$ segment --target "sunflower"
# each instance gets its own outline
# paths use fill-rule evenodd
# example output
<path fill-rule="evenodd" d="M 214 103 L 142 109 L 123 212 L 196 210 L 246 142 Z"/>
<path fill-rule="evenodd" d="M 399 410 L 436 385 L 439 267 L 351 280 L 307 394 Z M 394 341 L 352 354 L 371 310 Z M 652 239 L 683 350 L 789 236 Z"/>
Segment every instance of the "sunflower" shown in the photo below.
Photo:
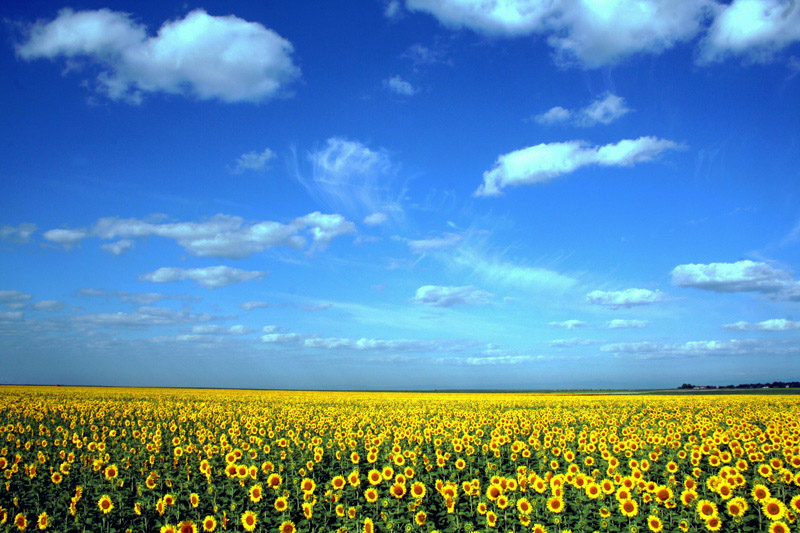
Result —
<path fill-rule="evenodd" d="M 556 496 L 553 496 L 547 500 L 547 507 L 549 512 L 557 514 L 563 512 L 565 505 L 563 499 Z"/>
<path fill-rule="evenodd" d="M 518 511 L 523 514 L 526 515 L 530 514 L 533 508 L 528 499 L 524 497 L 517 500 L 516 506 Z"/>
<path fill-rule="evenodd" d="M 376 485 L 380 484 L 383 480 L 383 476 L 381 472 L 375 469 L 371 469 L 367 475 L 368 481 L 371 485 Z"/>
<path fill-rule="evenodd" d="M 346 481 L 344 477 L 340 475 L 339 476 L 335 476 L 331 481 L 331 485 L 334 490 L 341 490 L 345 487 L 346 483 Z"/>
<path fill-rule="evenodd" d="M 708 500 L 703 499 L 698 501 L 696 505 L 696 511 L 699 517 L 704 520 L 708 520 L 711 518 L 718 516 L 718 512 L 717 507 L 715 503 Z"/>
<path fill-rule="evenodd" d="M 374 533 L 374 524 L 371 518 L 367 517 L 364 521 L 363 528 L 363 533 Z"/>
<path fill-rule="evenodd" d="M 313 515 L 313 508 L 312 504 L 306 502 L 302 504 L 302 509 L 304 516 L 307 520 L 311 519 Z"/>
<path fill-rule="evenodd" d="M 383 477 L 385 480 L 389 480 L 393 478 L 394 476 L 394 471 L 392 467 L 391 466 L 387 466 L 383 468 L 382 473 Z"/>
<path fill-rule="evenodd" d="M 543 524 L 536 523 L 532 526 L 531 533 L 548 533 L 546 528 Z"/>
<path fill-rule="evenodd" d="M 425 497 L 427 491 L 425 485 L 420 482 L 416 482 L 411 485 L 410 490 L 411 496 L 416 499 L 421 499 Z"/>
<path fill-rule="evenodd" d="M 786 508 L 782 501 L 771 497 L 761 501 L 762 511 L 766 517 L 773 521 L 781 520 L 786 514 Z"/>
<path fill-rule="evenodd" d="M 260 483 L 252 486 L 249 490 L 249 496 L 250 500 L 254 503 L 261 501 L 263 494 L 263 488 Z"/>
<path fill-rule="evenodd" d="M 24 531 L 27 527 L 27 520 L 24 514 L 23 513 L 19 513 L 15 516 L 14 520 L 14 524 L 18 529 L 20 531 Z"/>
<path fill-rule="evenodd" d="M 202 528 L 204 532 L 210 533 L 216 531 L 217 523 L 214 517 L 210 515 L 205 517 L 202 521 Z"/>
<path fill-rule="evenodd" d="M 656 516 L 650 515 L 647 519 L 647 524 L 649 529 L 654 533 L 660 533 L 663 529 L 663 524 L 660 518 Z"/>
<path fill-rule="evenodd" d="M 192 520 L 186 520 L 181 522 L 177 525 L 178 533 L 198 533 L 198 529 L 196 525 Z"/>
<path fill-rule="evenodd" d="M 197 508 L 199 504 L 199 495 L 196 493 L 191 493 L 190 496 L 190 503 L 193 508 Z"/>
<path fill-rule="evenodd" d="M 296 530 L 295 525 L 292 521 L 285 521 L 280 524 L 279 529 L 279 533 L 295 533 Z"/>
<path fill-rule="evenodd" d="M 425 524 L 427 520 L 427 515 L 424 511 L 420 511 L 415 514 L 415 515 L 414 519 L 416 524 L 420 526 L 426 525 Z"/>
<path fill-rule="evenodd" d="M 635 517 L 638 513 L 638 503 L 634 500 L 629 499 L 622 501 L 619 505 L 620 512 L 627 517 Z"/>
<path fill-rule="evenodd" d="M 771 497 L 771 494 L 769 490 L 765 485 L 761 484 L 755 484 L 751 492 L 751 495 L 754 500 L 759 503 Z"/>
<path fill-rule="evenodd" d="M 394 498 L 399 499 L 403 498 L 406 493 L 406 488 L 404 484 L 394 483 L 390 489 L 390 493 Z"/>
<path fill-rule="evenodd" d="M 718 516 L 714 516 L 707 520 L 705 524 L 706 529 L 710 531 L 719 531 L 722 526 L 722 521 Z"/>
<path fill-rule="evenodd" d="M 693 501 L 695 501 L 698 497 L 698 493 L 691 489 L 687 489 L 682 491 L 680 496 L 680 500 L 683 505 L 687 506 L 691 505 Z"/>
<path fill-rule="evenodd" d="M 484 502 L 479 502 L 476 508 L 477 512 L 481 515 L 485 515 L 487 511 L 487 504 Z"/>
<path fill-rule="evenodd" d="M 488 527 L 490 527 L 494 528 L 496 525 L 497 519 L 497 515 L 492 511 L 488 511 L 485 516 L 486 516 L 486 522 Z"/>
<path fill-rule="evenodd" d="M 274 503 L 274 507 L 276 511 L 281 512 L 281 513 L 286 511 L 288 507 L 288 503 L 287 498 L 282 496 L 277 498 Z"/>
<path fill-rule="evenodd" d="M 55 472 L 51 475 L 51 482 L 57 485 L 60 484 L 63 480 L 63 475 L 59 472 Z"/>
<path fill-rule="evenodd" d="M 775 521 L 770 525 L 769 529 L 769 533 L 791 533 L 788 525 L 781 521 Z"/>
<path fill-rule="evenodd" d="M 165 524 L 160 528 L 159 533 L 178 533 L 175 527 L 175 526 L 169 524 Z"/>
<path fill-rule="evenodd" d="M 46 512 L 42 512 L 38 517 L 37 521 L 37 525 L 39 530 L 44 530 L 48 527 L 50 523 L 49 518 Z"/>
<path fill-rule="evenodd" d="M 599 498 L 603 494 L 601 486 L 593 482 L 589 482 L 585 487 L 585 492 L 588 497 L 593 500 Z"/>
<path fill-rule="evenodd" d="M 113 510 L 114 506 L 113 502 L 108 495 L 102 495 L 98 501 L 98 506 L 101 511 L 105 514 L 109 513 Z"/>
<path fill-rule="evenodd" d="M 107 480 L 110 480 L 116 478 L 118 474 L 117 466 L 114 464 L 107 466 L 104 472 L 104 475 Z"/>
<path fill-rule="evenodd" d="M 253 512 L 248 510 L 243 513 L 240 520 L 242 525 L 246 531 L 254 531 L 258 521 L 256 516 Z"/>
<path fill-rule="evenodd" d="M 745 499 L 741 497 L 737 497 L 728 501 L 726 505 L 728 514 L 733 517 L 741 517 L 745 514 L 749 507 Z"/>
<path fill-rule="evenodd" d="M 371 487 L 368 487 L 364 492 L 364 496 L 367 501 L 368 502 L 373 503 L 377 501 L 378 497 L 378 492 L 375 488 Z"/>
<path fill-rule="evenodd" d="M 486 489 L 486 495 L 489 500 L 494 501 L 501 495 L 503 491 L 502 487 L 498 484 L 493 483 Z"/>

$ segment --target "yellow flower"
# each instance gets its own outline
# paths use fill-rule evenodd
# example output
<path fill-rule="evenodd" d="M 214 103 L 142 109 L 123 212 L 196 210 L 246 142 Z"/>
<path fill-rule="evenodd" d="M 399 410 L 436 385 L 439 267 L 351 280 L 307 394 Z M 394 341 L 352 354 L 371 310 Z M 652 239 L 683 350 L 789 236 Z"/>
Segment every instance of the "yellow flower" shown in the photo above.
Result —
<path fill-rule="evenodd" d="M 257 524 L 257 516 L 253 512 L 248 510 L 243 513 L 241 517 L 241 523 L 246 531 L 254 531 Z"/>
<path fill-rule="evenodd" d="M 102 495 L 98 501 L 98 506 L 101 511 L 105 514 L 109 513 L 113 510 L 114 506 L 113 502 L 108 495 Z"/>

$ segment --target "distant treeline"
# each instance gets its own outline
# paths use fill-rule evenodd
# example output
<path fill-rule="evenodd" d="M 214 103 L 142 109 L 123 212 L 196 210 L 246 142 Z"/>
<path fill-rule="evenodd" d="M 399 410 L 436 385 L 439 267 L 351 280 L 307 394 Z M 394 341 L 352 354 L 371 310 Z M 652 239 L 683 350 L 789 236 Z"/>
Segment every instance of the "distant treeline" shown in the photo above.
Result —
<path fill-rule="evenodd" d="M 719 389 L 751 389 L 774 388 L 800 388 L 800 382 L 796 381 L 788 382 L 777 381 L 770 383 L 753 383 L 721 386 L 705 385 L 699 386 L 686 383 L 682 384 L 678 389 L 706 390 Z"/>

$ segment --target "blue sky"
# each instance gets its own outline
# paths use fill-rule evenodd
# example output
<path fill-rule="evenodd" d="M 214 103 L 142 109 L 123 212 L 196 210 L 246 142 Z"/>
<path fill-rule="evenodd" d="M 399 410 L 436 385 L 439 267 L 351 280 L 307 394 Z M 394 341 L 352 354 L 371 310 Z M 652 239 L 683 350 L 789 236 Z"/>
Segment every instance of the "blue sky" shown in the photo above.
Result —
<path fill-rule="evenodd" d="M 6 2 L 3 7 L 0 91 L 0 363 L 5 383 L 41 383 L 278 388 L 498 389 L 675 387 L 684 382 L 718 384 L 800 379 L 800 8 L 779 0 L 579 2 L 410 0 L 321 5 L 311 2 L 100 3 Z"/>

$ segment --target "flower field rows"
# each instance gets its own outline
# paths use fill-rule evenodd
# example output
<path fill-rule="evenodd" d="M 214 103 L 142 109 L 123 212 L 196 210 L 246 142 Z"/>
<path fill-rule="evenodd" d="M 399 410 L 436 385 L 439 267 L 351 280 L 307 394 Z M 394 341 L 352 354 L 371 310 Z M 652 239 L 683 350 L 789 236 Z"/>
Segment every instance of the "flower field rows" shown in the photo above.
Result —
<path fill-rule="evenodd" d="M 323 532 L 585 532 L 711 531 L 787 533 L 800 530 L 800 396 L 588 396 L 545 394 L 459 394 L 1 387 L 0 398 L 0 531 L 196 533 L 200 531 Z"/>

